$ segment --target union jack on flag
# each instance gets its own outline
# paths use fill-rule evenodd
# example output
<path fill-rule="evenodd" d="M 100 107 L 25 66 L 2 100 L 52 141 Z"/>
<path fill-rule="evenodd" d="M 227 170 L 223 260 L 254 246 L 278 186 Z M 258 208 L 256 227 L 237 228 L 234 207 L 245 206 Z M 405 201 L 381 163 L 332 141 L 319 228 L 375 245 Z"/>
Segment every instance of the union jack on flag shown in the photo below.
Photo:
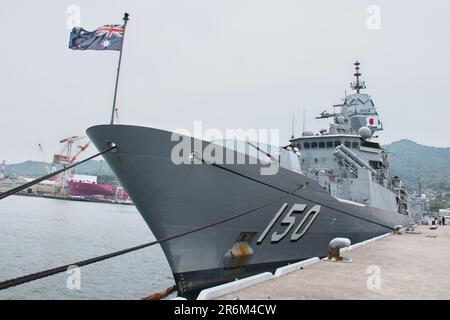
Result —
<path fill-rule="evenodd" d="M 99 36 L 106 35 L 106 37 L 110 37 L 109 38 L 114 36 L 119 37 L 123 37 L 124 29 L 125 28 L 121 25 L 107 25 L 96 29 L 96 35 Z"/>
<path fill-rule="evenodd" d="M 76 27 L 72 29 L 70 36 L 69 47 L 74 50 L 111 50 L 120 51 L 122 47 L 124 32 L 124 25 L 117 25 L 109 24 L 111 25 L 106 25 L 96 29 L 96 30 L 91 32 L 84 29 L 80 27 Z"/>

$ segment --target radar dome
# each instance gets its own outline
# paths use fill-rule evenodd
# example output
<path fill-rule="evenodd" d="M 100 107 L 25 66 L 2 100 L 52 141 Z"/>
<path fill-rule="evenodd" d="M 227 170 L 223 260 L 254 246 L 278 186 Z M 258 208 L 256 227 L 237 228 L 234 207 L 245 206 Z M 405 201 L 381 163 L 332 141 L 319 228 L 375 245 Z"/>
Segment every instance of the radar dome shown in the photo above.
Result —
<path fill-rule="evenodd" d="M 370 128 L 366 127 L 362 127 L 358 130 L 358 134 L 362 137 L 362 139 L 366 140 L 370 138 L 372 136 L 372 132 Z"/>
<path fill-rule="evenodd" d="M 345 120 L 345 117 L 341 115 L 339 116 L 338 116 L 336 120 L 338 124 L 343 124 Z"/>

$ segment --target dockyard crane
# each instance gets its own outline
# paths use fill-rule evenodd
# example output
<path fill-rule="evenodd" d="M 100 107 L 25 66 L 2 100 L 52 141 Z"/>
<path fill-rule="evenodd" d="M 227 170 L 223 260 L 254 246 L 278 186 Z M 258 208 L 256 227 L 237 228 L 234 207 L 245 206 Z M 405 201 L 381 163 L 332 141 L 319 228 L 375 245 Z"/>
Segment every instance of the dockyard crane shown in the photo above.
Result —
<path fill-rule="evenodd" d="M 81 152 L 78 152 L 75 156 L 71 155 L 73 154 L 73 147 L 76 141 L 77 142 L 87 137 L 85 136 L 71 136 L 62 139 L 58 142 L 63 143 L 64 143 L 64 145 L 62 149 L 59 153 L 54 155 L 53 163 L 67 165 L 72 163 L 76 160 L 72 160 Z M 85 148 L 86 145 L 81 148 L 81 151 L 84 151 L 87 147 Z"/>
<path fill-rule="evenodd" d="M 43 145 L 42 147 L 41 143 L 38 143 L 38 147 L 40 151 L 44 157 L 44 162 L 49 166 L 46 166 L 46 169 L 48 173 L 50 173 L 56 171 L 56 168 L 54 163 L 50 163 L 47 154 L 44 150 Z M 56 179 L 56 178 L 57 177 L 53 178 Z"/>
<path fill-rule="evenodd" d="M 80 153 L 84 152 L 89 146 L 91 142 L 89 142 L 83 145 L 78 145 L 77 148 L 79 149 L 74 155 L 73 148 L 75 143 L 80 141 L 86 138 L 86 136 L 70 136 L 60 140 L 59 142 L 64 144 L 63 148 L 58 154 L 54 154 L 53 160 L 53 164 L 61 164 L 65 167 L 74 163 Z M 67 176 L 71 175 L 71 173 L 67 171 L 58 176 L 58 184 L 60 187 L 60 193 L 65 194 L 66 189 L 65 187 Z"/>
<path fill-rule="evenodd" d="M 88 148 L 91 142 L 89 142 L 84 145 L 79 145 L 78 147 L 79 149 L 77 153 L 70 159 L 69 164 L 70 164 L 74 163 L 77 157 Z"/>

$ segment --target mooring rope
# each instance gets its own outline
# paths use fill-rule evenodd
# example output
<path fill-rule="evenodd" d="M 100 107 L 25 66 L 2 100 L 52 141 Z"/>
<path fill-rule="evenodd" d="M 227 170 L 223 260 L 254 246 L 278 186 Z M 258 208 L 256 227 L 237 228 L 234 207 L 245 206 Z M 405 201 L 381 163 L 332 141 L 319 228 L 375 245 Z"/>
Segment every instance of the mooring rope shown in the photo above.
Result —
<path fill-rule="evenodd" d="M 111 151 L 112 150 L 118 147 L 116 146 L 111 146 L 111 147 L 90 157 L 61 169 L 34 180 L 30 182 L 24 184 L 0 194 L 0 200 L 1 200 L 7 197 L 15 194 L 36 184 L 62 173 L 75 167 L 92 159 Z"/>
<path fill-rule="evenodd" d="M 314 200 L 308 198 L 295 193 L 292 195 L 304 200 L 318 204 L 329 209 L 355 218 L 384 227 L 394 231 L 394 228 L 375 221 L 370 220 L 344 211 L 325 204 L 320 203 Z M 276 190 L 284 192 L 289 194 L 289 191 L 283 189 L 272 185 L 268 183 L 259 180 L 245 175 L 225 167 L 219 165 L 215 163 L 209 163 L 209 164 L 213 166 L 229 172 L 242 177 L 249 180 L 259 183 L 272 188 Z M 204 162 L 206 165 L 208 163 Z"/>
<path fill-rule="evenodd" d="M 177 286 L 176 285 L 172 285 L 174 286 L 169 287 L 163 291 L 155 293 L 146 297 L 145 297 L 140 300 L 161 300 L 161 299 L 166 297 L 177 290 Z"/>
<path fill-rule="evenodd" d="M 217 225 L 225 223 L 249 214 L 268 206 L 290 196 L 294 196 L 310 202 L 316 203 L 318 202 L 299 195 L 295 192 L 305 187 L 302 185 L 290 192 L 267 183 L 245 175 L 230 169 L 226 168 L 214 163 L 207 163 L 202 160 L 204 164 L 213 166 L 258 183 L 272 188 L 285 193 L 284 195 L 252 209 L 218 221 L 181 233 L 158 240 L 153 241 L 126 249 L 89 259 L 84 260 L 58 267 L 35 273 L 0 282 L 0 290 L 2 290 L 15 286 L 67 271 L 68 267 L 75 266 L 81 267 L 122 255 L 131 252 L 155 245 L 200 231 Z M 37 183 L 67 170 L 89 160 L 114 149 L 117 146 L 113 146 L 93 156 L 68 167 L 60 170 L 56 172 L 35 180 L 23 186 L 13 189 L 6 193 L 0 195 L 0 199 L 4 198 L 28 187 Z M 389 229 L 394 230 L 393 228 L 380 223 L 363 218 L 325 204 L 318 204 L 330 209 Z"/>
<path fill-rule="evenodd" d="M 147 243 L 111 253 L 93 258 L 72 263 L 62 266 L 31 274 L 0 282 L 0 290 L 3 290 L 15 286 L 67 271 L 68 267 L 75 266 L 81 267 L 105 260 L 148 247 L 181 237 L 233 220 L 252 213 L 258 210 L 268 206 L 292 195 L 304 186 L 301 186 L 295 190 L 273 200 L 252 209 L 218 221 L 181 233 L 158 240 L 152 241 Z"/>

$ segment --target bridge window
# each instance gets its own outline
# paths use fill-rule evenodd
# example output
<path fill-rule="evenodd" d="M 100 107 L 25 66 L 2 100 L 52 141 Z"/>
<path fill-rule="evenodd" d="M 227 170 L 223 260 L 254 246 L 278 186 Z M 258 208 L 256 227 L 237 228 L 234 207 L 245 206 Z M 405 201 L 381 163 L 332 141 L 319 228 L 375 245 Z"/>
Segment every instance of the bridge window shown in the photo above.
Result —
<path fill-rule="evenodd" d="M 334 146 L 337 147 L 340 145 L 341 145 L 341 141 L 334 141 Z"/>
<path fill-rule="evenodd" d="M 317 148 L 318 145 L 317 142 L 312 142 L 311 144 L 311 148 Z"/>
<path fill-rule="evenodd" d="M 325 142 L 321 141 L 320 143 L 319 141 L 319 148 L 325 148 Z"/>
<path fill-rule="evenodd" d="M 305 142 L 304 144 L 304 148 L 307 149 L 311 148 L 310 147 L 310 143 L 309 142 Z"/>
<path fill-rule="evenodd" d="M 327 141 L 327 148 L 333 148 L 333 141 Z"/>
<path fill-rule="evenodd" d="M 359 147 L 359 142 L 354 142 L 353 141 L 352 146 L 354 149 L 358 149 Z"/>
<path fill-rule="evenodd" d="M 351 148 L 351 142 L 347 141 L 344 142 L 345 147 L 350 148 Z"/>

